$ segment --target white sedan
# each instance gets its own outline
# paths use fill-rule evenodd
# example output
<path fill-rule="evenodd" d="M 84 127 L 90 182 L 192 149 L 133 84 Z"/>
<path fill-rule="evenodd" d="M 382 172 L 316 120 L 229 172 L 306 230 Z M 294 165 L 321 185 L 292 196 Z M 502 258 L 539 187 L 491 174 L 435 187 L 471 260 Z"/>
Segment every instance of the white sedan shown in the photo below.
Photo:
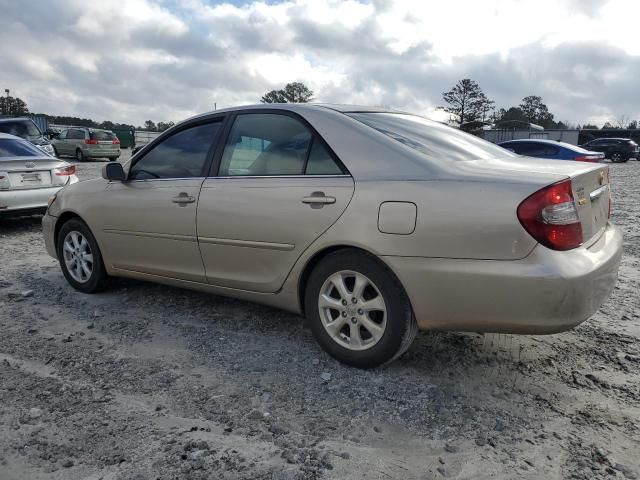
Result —
<path fill-rule="evenodd" d="M 49 198 L 53 196 L 65 185 L 76 183 L 78 179 L 75 174 L 76 169 L 74 165 L 46 154 L 30 143 L 16 136 L 0 133 L 0 216 L 13 215 L 27 215 L 45 212 Z"/>

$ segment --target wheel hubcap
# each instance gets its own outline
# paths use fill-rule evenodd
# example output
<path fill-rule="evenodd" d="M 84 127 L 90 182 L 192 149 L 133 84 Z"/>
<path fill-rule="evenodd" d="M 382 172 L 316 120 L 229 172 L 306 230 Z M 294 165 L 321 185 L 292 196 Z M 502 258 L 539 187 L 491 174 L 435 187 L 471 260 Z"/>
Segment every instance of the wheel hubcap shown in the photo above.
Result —
<path fill-rule="evenodd" d="M 357 351 L 372 348 L 382 337 L 386 329 L 387 311 L 385 301 L 376 285 L 367 277 L 360 273 L 352 271 L 339 271 L 332 275 L 324 282 L 319 295 L 318 306 L 321 320 L 325 329 L 334 341 L 346 348 Z"/>
<path fill-rule="evenodd" d="M 75 231 L 71 231 L 66 236 L 63 242 L 63 255 L 65 264 L 69 273 L 73 279 L 80 283 L 84 283 L 88 281 L 92 274 L 94 262 L 92 252 L 89 243 L 82 233 Z"/>

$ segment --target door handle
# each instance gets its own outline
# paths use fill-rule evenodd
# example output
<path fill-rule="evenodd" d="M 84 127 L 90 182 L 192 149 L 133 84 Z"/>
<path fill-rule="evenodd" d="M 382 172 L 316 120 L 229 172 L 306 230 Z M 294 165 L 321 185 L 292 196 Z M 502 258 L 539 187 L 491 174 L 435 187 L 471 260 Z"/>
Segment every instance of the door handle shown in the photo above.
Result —
<path fill-rule="evenodd" d="M 314 192 L 309 196 L 307 196 L 302 199 L 302 203 L 309 204 L 313 208 L 321 208 L 327 204 L 333 204 L 336 202 L 336 198 L 331 196 L 326 196 L 323 192 Z"/>
<path fill-rule="evenodd" d="M 186 206 L 186 204 L 193 203 L 195 202 L 195 197 L 189 195 L 185 192 L 181 192 L 177 196 L 172 198 L 172 202 L 175 203 L 179 204 L 181 206 Z"/>

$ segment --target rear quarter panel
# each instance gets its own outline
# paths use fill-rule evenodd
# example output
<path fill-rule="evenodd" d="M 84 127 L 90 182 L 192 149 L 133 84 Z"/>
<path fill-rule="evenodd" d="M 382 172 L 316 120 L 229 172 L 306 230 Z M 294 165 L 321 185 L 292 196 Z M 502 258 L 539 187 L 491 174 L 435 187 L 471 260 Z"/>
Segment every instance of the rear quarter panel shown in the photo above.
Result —
<path fill-rule="evenodd" d="M 361 247 L 380 256 L 405 256 L 510 260 L 523 258 L 529 254 L 536 244 L 535 240 L 521 227 L 516 215 L 517 205 L 537 188 L 520 184 L 434 180 L 430 181 L 364 181 L 356 183 L 355 194 L 347 210 L 331 229 L 317 241 L 315 248 L 322 248 L 322 245 L 345 243 Z M 409 235 L 381 233 L 377 223 L 380 203 L 391 202 L 413 202 L 417 208 L 416 229 Z"/>

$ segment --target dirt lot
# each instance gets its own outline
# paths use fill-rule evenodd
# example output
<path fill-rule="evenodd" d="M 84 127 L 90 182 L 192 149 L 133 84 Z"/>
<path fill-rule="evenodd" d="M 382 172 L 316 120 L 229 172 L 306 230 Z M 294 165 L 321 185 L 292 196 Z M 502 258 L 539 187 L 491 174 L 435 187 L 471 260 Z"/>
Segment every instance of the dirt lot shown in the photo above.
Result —
<path fill-rule="evenodd" d="M 536 337 L 466 334 L 421 334 L 405 357 L 383 370 L 362 371 L 342 366 L 321 351 L 299 317 L 254 304 L 139 282 L 119 281 L 105 294 L 89 296 L 73 291 L 64 280 L 56 262 L 45 254 L 39 218 L 0 221 L 0 479 L 327 479 L 640 478 L 640 161 L 611 165 L 614 188 L 614 220 L 625 232 L 625 251 L 618 284 L 612 297 L 592 319 L 569 333 Z M 80 165 L 81 178 L 99 175 L 100 162 Z"/>

